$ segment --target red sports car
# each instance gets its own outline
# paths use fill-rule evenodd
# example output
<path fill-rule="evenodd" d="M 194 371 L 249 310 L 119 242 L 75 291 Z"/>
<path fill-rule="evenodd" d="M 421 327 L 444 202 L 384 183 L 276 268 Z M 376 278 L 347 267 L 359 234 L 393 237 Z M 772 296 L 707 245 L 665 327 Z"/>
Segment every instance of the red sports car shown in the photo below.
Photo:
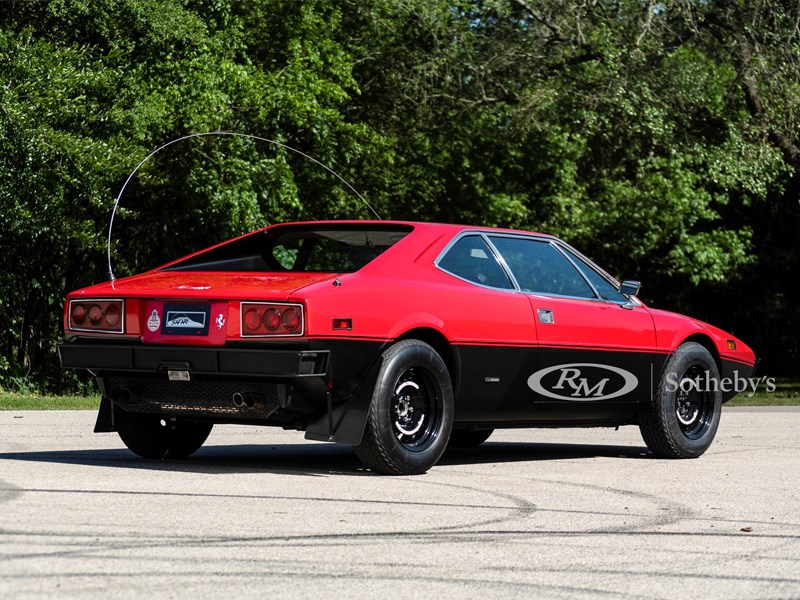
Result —
<path fill-rule="evenodd" d="M 717 328 L 677 314 L 649 308 L 637 299 L 638 281 L 618 282 L 569 245 L 551 236 L 511 230 L 426 223 L 375 221 L 333 221 L 273 225 L 190 255 L 143 274 L 96 285 L 68 294 L 64 317 L 66 342 L 58 347 L 63 367 L 87 369 L 97 377 L 102 399 L 95 431 L 117 431 L 128 449 L 145 458 L 187 457 L 203 445 L 214 423 L 269 425 L 304 431 L 307 438 L 351 444 L 365 465 L 378 473 L 417 474 L 435 465 L 448 445 L 475 446 L 485 441 L 496 427 L 592 427 L 637 424 L 649 449 L 658 457 L 696 458 L 710 446 L 719 424 L 722 403 L 731 398 L 755 369 L 755 354 L 739 340 Z"/>

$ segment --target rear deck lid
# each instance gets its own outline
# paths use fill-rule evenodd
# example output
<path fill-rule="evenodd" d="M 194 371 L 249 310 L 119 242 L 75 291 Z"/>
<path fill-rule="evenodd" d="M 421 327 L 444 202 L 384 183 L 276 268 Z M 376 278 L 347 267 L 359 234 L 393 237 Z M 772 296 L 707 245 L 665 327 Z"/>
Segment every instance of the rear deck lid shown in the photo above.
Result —
<path fill-rule="evenodd" d="M 286 300 L 291 294 L 313 283 L 335 278 L 336 273 L 255 273 L 191 272 L 169 271 L 167 272 L 152 272 L 101 284 L 82 290 L 88 294 L 94 295 L 98 294 L 131 298 L 211 299 L 242 300 Z"/>

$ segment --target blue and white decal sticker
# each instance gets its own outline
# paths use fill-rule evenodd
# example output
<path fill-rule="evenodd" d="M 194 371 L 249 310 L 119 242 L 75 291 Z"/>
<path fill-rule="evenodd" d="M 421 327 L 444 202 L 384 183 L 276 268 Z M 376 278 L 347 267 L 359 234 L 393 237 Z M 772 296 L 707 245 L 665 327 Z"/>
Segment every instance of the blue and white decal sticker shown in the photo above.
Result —
<path fill-rule="evenodd" d="M 633 391 L 638 386 L 638 379 L 632 372 L 616 367 L 593 363 L 572 363 L 552 366 L 535 372 L 528 379 L 528 386 L 534 391 L 543 396 L 559 400 L 578 401 L 599 401 L 621 397 Z"/>

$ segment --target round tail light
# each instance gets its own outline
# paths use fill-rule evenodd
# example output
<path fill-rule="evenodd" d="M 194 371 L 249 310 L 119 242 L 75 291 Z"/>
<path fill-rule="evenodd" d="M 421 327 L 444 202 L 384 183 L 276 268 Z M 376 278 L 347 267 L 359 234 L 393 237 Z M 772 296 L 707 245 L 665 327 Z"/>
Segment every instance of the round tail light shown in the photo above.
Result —
<path fill-rule="evenodd" d="M 87 316 L 87 312 L 85 306 L 81 304 L 74 304 L 72 308 L 71 316 L 73 324 L 80 326 L 85 322 Z"/>
<path fill-rule="evenodd" d="M 89 308 L 88 314 L 88 318 L 91 324 L 96 326 L 100 324 L 103 318 L 104 314 L 102 309 L 99 305 L 95 304 Z"/>
<path fill-rule="evenodd" d="M 105 312 L 105 321 L 108 326 L 112 328 L 116 328 L 119 324 L 121 316 L 121 312 L 119 307 L 114 304 L 110 304 L 107 308 Z"/>
<path fill-rule="evenodd" d="M 294 332 L 298 330 L 301 320 L 299 314 L 293 308 L 289 308 L 283 313 L 282 322 L 285 329 L 290 332 Z"/>
<path fill-rule="evenodd" d="M 261 323 L 261 317 L 257 310 L 253 309 L 249 309 L 245 314 L 245 319 L 244 319 L 246 328 L 251 331 L 257 331 Z"/>
<path fill-rule="evenodd" d="M 273 331 L 277 330 L 281 323 L 281 315 L 277 310 L 273 309 L 268 309 L 264 314 L 263 321 L 265 326 L 268 331 Z"/>

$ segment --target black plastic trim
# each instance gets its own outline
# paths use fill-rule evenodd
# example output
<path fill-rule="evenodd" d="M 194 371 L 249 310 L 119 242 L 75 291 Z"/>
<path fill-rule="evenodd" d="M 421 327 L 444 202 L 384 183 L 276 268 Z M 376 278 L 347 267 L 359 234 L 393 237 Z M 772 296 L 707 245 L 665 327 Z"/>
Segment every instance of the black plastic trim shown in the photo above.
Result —
<path fill-rule="evenodd" d="M 108 371 L 119 371 L 151 373 L 166 370 L 179 364 L 194 374 L 290 377 L 327 376 L 330 350 L 291 350 L 220 348 L 150 345 L 62 344 L 57 347 L 62 367 L 88 369 L 95 372 Z"/>

